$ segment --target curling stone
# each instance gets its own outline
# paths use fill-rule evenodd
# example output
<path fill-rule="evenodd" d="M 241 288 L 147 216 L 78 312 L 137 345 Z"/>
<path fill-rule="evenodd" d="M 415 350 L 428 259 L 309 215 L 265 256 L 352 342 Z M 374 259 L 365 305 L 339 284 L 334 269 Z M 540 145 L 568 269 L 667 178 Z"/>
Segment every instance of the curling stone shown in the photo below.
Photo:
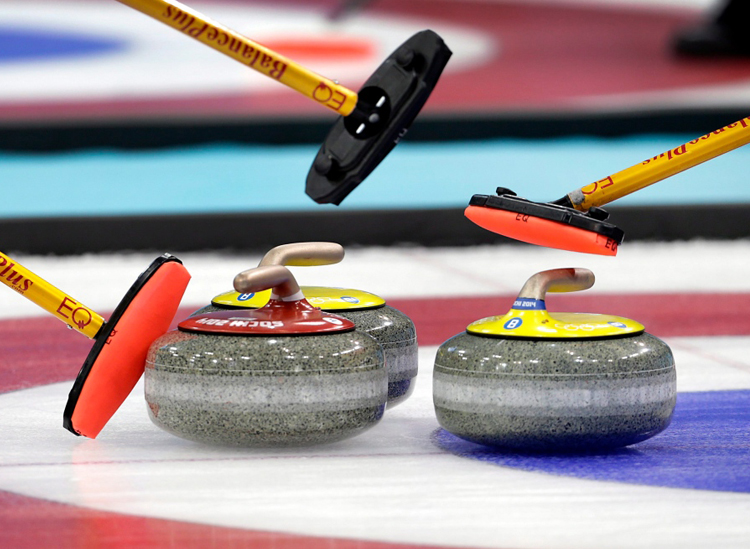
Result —
<path fill-rule="evenodd" d="M 643 326 L 635 321 L 615 316 L 577 313 L 548 313 L 545 304 L 546 292 L 567 292 L 587 289 L 594 284 L 594 273 L 585 269 L 557 269 L 538 273 L 527 281 L 508 314 L 483 319 L 470 324 L 466 331 L 442 343 L 436 356 L 433 383 L 433 399 L 438 421 L 450 433 L 475 443 L 520 451 L 560 452 L 601 450 L 626 446 L 652 437 L 668 426 L 675 406 L 676 380 L 674 360 L 670 348 L 659 339 L 645 332 Z"/>
<path fill-rule="evenodd" d="M 305 299 L 291 273 L 284 266 L 265 266 L 237 275 L 234 285 L 242 292 L 255 292 L 273 288 L 268 303 L 260 309 L 222 310 L 192 316 L 178 324 L 177 330 L 169 332 L 153 343 L 146 361 L 145 394 L 151 420 L 165 430 L 185 439 L 211 444 L 256 447 L 300 446 L 327 443 L 349 438 L 376 424 L 382 417 L 387 397 L 387 379 L 382 348 L 375 339 L 360 330 L 349 320 L 314 308 Z"/>
<path fill-rule="evenodd" d="M 388 408 L 392 407 L 406 400 L 413 391 L 418 368 L 418 352 L 415 326 L 409 317 L 400 311 L 386 304 L 385 300 L 378 296 L 361 290 L 312 286 L 302 286 L 302 292 L 310 304 L 353 321 L 359 329 L 373 336 L 383 347 L 389 380 L 388 397 Z M 305 266 L 335 264 L 344 258 L 344 248 L 339 244 L 327 242 L 306 242 L 281 245 L 269 251 L 260 262 L 259 266 L 274 265 Z M 195 314 L 226 309 L 258 308 L 266 304 L 270 295 L 270 291 L 247 293 L 232 291 L 215 296 L 210 305 L 198 310 Z"/>

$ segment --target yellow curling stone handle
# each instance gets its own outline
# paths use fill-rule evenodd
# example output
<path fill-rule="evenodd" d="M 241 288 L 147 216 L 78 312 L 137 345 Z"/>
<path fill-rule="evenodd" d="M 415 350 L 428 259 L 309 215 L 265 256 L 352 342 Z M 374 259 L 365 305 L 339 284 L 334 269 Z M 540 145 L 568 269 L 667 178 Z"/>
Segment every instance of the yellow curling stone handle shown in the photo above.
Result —
<path fill-rule="evenodd" d="M 750 116 L 695 139 L 612 175 L 571 192 L 567 196 L 574 208 L 586 212 L 592 207 L 601 206 L 723 154 L 750 142 Z"/>
<path fill-rule="evenodd" d="M 265 75 L 295 90 L 343 116 L 349 115 L 354 109 L 358 100 L 358 94 L 340 85 L 305 68 L 291 60 L 206 17 L 189 7 L 175 1 L 169 2 L 165 0 L 118 0 L 118 1 L 151 17 Z"/>
<path fill-rule="evenodd" d="M 539 339 L 583 339 L 601 337 L 608 337 L 640 333 L 644 331 L 644 326 L 632 320 L 612 315 L 577 313 L 559 313 L 551 314 L 547 312 L 545 300 L 547 292 L 569 292 L 585 290 L 593 286 L 595 279 L 593 272 L 587 269 L 569 268 L 544 271 L 534 275 L 525 283 L 514 303 L 512 308 L 506 315 L 490 317 L 476 321 L 466 328 L 470 334 L 492 337 Z"/>
<path fill-rule="evenodd" d="M 60 290 L 6 255 L 0 252 L 0 280 L 7 286 L 36 304 L 69 326 L 90 338 L 94 339 L 104 323 L 104 319 L 92 310 Z"/>

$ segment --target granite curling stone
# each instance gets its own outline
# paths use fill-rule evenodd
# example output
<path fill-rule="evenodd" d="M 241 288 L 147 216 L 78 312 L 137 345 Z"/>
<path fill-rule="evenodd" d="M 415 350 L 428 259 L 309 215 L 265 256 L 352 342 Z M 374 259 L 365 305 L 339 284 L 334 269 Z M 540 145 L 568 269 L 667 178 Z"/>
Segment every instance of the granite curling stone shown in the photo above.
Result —
<path fill-rule="evenodd" d="M 375 425 L 382 417 L 387 399 L 388 381 L 382 348 L 374 338 L 360 330 L 349 320 L 314 308 L 305 300 L 291 273 L 284 266 L 266 266 L 242 273 L 234 281 L 240 292 L 253 292 L 273 288 L 269 302 L 261 309 L 221 310 L 192 316 L 180 323 L 177 330 L 169 332 L 153 343 L 148 354 L 145 373 L 145 395 L 151 420 L 159 427 L 182 438 L 209 444 L 254 447 L 302 446 L 334 442 L 354 436 Z"/>
<path fill-rule="evenodd" d="M 545 302 L 546 291 L 561 292 L 587 289 L 594 283 L 593 272 L 583 269 L 557 269 L 538 273 L 528 280 L 508 314 L 479 320 L 441 345 L 436 356 L 433 381 L 433 400 L 439 424 L 449 432 L 468 441 L 514 451 L 548 452 L 595 451 L 627 446 L 652 437 L 668 427 L 673 413 L 676 396 L 676 377 L 674 360 L 670 348 L 659 339 L 645 332 L 641 324 L 621 317 L 578 313 L 547 313 Z"/>
<path fill-rule="evenodd" d="M 355 323 L 358 329 L 372 335 L 381 345 L 384 352 L 389 381 L 387 407 L 391 408 L 407 399 L 413 391 L 418 371 L 418 351 L 415 326 L 411 319 L 402 312 L 386 304 L 385 300 L 378 296 L 361 290 L 312 286 L 301 286 L 302 292 L 310 304 L 348 319 Z M 281 245 L 269 251 L 260 262 L 259 266 L 274 265 L 305 266 L 333 264 L 342 261 L 345 251 L 339 244 L 327 242 L 305 242 Z M 210 305 L 198 310 L 195 314 L 228 309 L 259 308 L 267 303 L 271 291 L 251 293 L 231 291 L 216 296 Z"/>

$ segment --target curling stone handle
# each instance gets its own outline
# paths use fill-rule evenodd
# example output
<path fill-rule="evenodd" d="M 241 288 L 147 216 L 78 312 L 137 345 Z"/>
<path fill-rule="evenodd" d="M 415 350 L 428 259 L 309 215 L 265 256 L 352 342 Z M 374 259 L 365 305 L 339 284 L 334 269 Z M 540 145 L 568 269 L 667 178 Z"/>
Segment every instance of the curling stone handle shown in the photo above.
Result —
<path fill-rule="evenodd" d="M 344 256 L 344 247 L 340 244 L 333 242 L 296 242 L 292 244 L 283 244 L 272 249 L 265 255 L 258 265 L 259 267 L 263 267 L 267 265 L 292 265 L 298 267 L 306 267 L 318 265 L 332 265 L 335 263 L 340 263 Z"/>
<path fill-rule="evenodd" d="M 299 286 L 291 272 L 286 267 L 279 265 L 267 265 L 241 272 L 234 279 L 234 286 L 235 290 L 241 293 L 249 293 L 272 289 L 272 294 L 271 298 L 277 298 L 283 301 L 297 301 L 304 298 Z"/>
<path fill-rule="evenodd" d="M 595 279 L 594 273 L 588 269 L 580 268 L 563 268 L 549 270 L 537 273 L 527 280 L 517 297 L 522 298 L 527 298 L 545 301 L 546 292 L 569 292 L 585 290 L 593 286 Z"/>

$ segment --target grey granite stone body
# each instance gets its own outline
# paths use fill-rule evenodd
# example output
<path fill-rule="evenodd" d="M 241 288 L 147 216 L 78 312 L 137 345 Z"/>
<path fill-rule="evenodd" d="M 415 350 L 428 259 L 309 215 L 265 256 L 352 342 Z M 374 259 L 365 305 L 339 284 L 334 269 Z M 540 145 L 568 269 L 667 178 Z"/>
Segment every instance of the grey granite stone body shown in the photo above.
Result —
<path fill-rule="evenodd" d="M 439 423 L 448 431 L 469 441 L 496 447 L 526 451 L 582 451 L 621 447 L 647 439 L 665 429 L 671 420 L 676 398 L 676 376 L 673 355 L 666 343 L 647 333 L 619 338 L 570 340 L 536 340 L 482 337 L 463 332 L 444 342 L 437 352 L 433 381 L 433 399 Z"/>
<path fill-rule="evenodd" d="M 147 358 L 145 376 L 145 395 L 151 420 L 160 427 L 182 438 L 210 444 L 255 447 L 303 446 L 333 442 L 357 435 L 377 423 L 382 417 L 387 398 L 388 381 L 382 348 L 371 336 L 357 330 L 345 333 L 297 336 L 247 336 L 169 332 L 153 343 Z"/>
<path fill-rule="evenodd" d="M 197 310 L 190 314 L 191 317 L 197 315 L 204 314 L 217 311 L 228 310 L 224 307 L 219 307 L 210 303 L 209 305 L 203 307 Z"/>
<path fill-rule="evenodd" d="M 403 402 L 412 394 L 418 371 L 418 350 L 416 332 L 414 324 L 409 317 L 400 311 L 387 305 L 377 308 L 358 310 L 331 310 L 334 314 L 348 319 L 355 323 L 357 329 L 369 334 L 377 340 L 383 348 L 389 382 L 387 407 L 391 408 Z M 224 309 L 211 304 L 196 311 L 191 316 Z"/>

